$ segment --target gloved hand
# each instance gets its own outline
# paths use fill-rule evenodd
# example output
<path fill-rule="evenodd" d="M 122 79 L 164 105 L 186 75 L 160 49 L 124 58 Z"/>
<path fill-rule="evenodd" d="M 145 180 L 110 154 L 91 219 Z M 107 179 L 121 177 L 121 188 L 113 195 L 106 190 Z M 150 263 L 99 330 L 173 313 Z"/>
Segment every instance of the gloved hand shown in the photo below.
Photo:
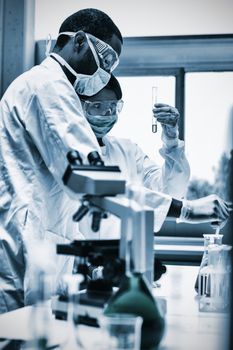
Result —
<path fill-rule="evenodd" d="M 173 147 L 178 145 L 178 138 L 179 134 L 178 127 L 179 113 L 177 109 L 176 108 L 166 104 L 160 103 L 158 103 L 154 105 L 153 113 L 155 118 L 157 118 L 157 121 L 161 123 L 162 129 L 162 140 L 165 146 L 169 148 Z"/>
<path fill-rule="evenodd" d="M 199 199 L 193 200 L 187 200 L 183 201 L 183 205 L 181 210 L 181 214 L 177 221 L 177 222 L 192 223 L 201 223 L 210 222 L 213 228 L 218 228 L 216 227 L 222 228 L 226 223 L 230 213 L 232 209 L 232 204 L 228 203 L 222 199 L 218 196 L 213 194 Z"/>

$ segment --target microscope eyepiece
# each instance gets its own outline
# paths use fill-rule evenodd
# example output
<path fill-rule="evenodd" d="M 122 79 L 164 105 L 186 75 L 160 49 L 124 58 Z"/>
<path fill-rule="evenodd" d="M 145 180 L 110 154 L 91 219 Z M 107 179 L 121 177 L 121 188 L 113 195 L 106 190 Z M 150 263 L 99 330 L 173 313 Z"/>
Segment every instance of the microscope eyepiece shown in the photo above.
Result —
<path fill-rule="evenodd" d="M 99 166 L 103 166 L 104 164 L 104 163 L 99 154 L 97 151 L 92 151 L 94 152 L 90 152 L 87 157 L 90 164 L 91 165 Z"/>
<path fill-rule="evenodd" d="M 82 159 L 78 151 L 74 150 L 72 150 L 68 152 L 67 155 L 68 162 L 72 165 L 82 165 Z"/>

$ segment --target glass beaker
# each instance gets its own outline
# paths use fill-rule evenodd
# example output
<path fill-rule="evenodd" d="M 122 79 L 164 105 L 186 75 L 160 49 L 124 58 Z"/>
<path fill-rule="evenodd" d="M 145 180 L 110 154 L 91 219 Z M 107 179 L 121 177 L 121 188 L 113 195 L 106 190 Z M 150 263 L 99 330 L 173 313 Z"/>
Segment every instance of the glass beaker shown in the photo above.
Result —
<path fill-rule="evenodd" d="M 198 274 L 195 282 L 195 286 L 194 287 L 197 293 L 202 294 L 203 291 L 202 280 L 200 277 L 200 273 L 201 269 L 208 265 L 208 246 L 213 243 L 213 234 L 205 234 L 203 235 L 204 239 L 204 251 L 201 262 Z M 204 273 L 203 276 L 204 278 Z M 200 279 L 200 283 L 199 281 Z"/>
<path fill-rule="evenodd" d="M 202 278 L 206 279 L 206 277 L 205 270 L 202 270 L 203 273 L 199 279 L 199 277 L 201 269 L 202 269 L 208 265 L 208 249 L 209 245 L 213 244 L 220 245 L 222 244 L 222 241 L 223 235 L 217 234 L 203 234 L 204 240 L 204 251 L 201 262 L 198 274 L 196 279 L 194 288 L 199 295 L 202 295 L 204 291 L 204 287 L 201 285 L 204 283 L 206 287 L 206 283 L 204 281 L 202 284 Z"/>
<path fill-rule="evenodd" d="M 80 335 L 78 329 L 78 317 L 77 313 L 79 305 L 79 293 L 80 285 L 83 280 L 83 276 L 79 274 L 68 274 L 63 276 L 63 280 L 67 287 L 68 298 L 67 319 L 68 327 L 66 340 L 61 347 L 62 350 L 67 350 L 76 349 L 74 350 L 84 349 L 84 348 L 80 339 Z"/>
<path fill-rule="evenodd" d="M 52 293 L 51 276 L 46 274 L 43 270 L 35 269 L 34 273 L 34 277 L 35 285 L 33 292 L 33 298 L 35 303 L 32 305 L 31 316 L 29 321 L 32 334 L 32 342 L 33 349 L 38 350 L 43 350 L 47 348 L 51 335 L 51 330 L 52 314 L 51 310 L 50 305 L 48 301 Z"/>
<path fill-rule="evenodd" d="M 209 246 L 209 258 L 208 265 L 201 270 L 201 275 L 205 275 L 203 291 L 203 294 L 201 294 L 199 302 L 199 310 L 209 312 L 227 312 L 229 308 L 230 298 L 230 276 L 231 272 L 230 255 L 231 246 L 227 245 L 221 245 L 219 246 L 214 244 Z"/>
<path fill-rule="evenodd" d="M 118 314 L 111 314 L 102 316 L 99 321 L 103 334 L 103 341 L 99 349 L 114 350 L 118 349 L 125 350 L 140 350 L 141 333 L 142 317 L 131 314 L 116 313 Z"/>

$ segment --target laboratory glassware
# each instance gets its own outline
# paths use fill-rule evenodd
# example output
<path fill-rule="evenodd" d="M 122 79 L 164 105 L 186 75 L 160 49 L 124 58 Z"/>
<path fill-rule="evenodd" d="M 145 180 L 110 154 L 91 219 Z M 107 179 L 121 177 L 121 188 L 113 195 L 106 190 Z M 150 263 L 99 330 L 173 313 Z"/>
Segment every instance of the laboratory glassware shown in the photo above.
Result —
<path fill-rule="evenodd" d="M 231 271 L 230 254 L 231 246 L 227 245 L 221 245 L 213 244 L 208 246 L 208 265 L 202 268 L 200 272 L 199 279 L 204 275 L 205 277 L 202 282 L 202 288 L 199 292 L 200 299 L 199 300 L 199 310 L 207 312 L 227 312 L 229 308 L 230 296 L 230 277 Z"/>
<path fill-rule="evenodd" d="M 52 323 L 53 317 L 50 305 L 49 300 L 55 291 L 55 280 L 54 276 L 55 266 L 54 262 L 55 260 L 55 247 L 50 243 L 34 237 L 30 237 L 26 243 L 27 251 L 30 263 L 28 267 L 28 273 L 31 279 L 30 302 L 33 304 L 29 321 L 29 328 L 31 331 L 33 348 L 37 350 L 46 348 L 51 340 L 52 336 Z"/>
<path fill-rule="evenodd" d="M 43 270 L 38 269 L 34 271 L 34 278 L 36 285 L 34 288 L 34 299 L 35 303 L 33 304 L 31 314 L 30 321 L 30 325 L 32 336 L 33 349 L 38 350 L 43 350 L 47 348 L 51 334 L 52 318 L 52 314 L 51 309 L 48 303 L 48 300 L 51 294 L 51 281 L 50 276 L 46 274 Z"/>
<path fill-rule="evenodd" d="M 221 245 L 222 243 L 222 237 L 224 236 L 217 233 L 214 234 L 205 234 L 203 235 L 204 239 L 204 251 L 201 262 L 198 274 L 195 282 L 195 286 L 194 287 L 197 293 L 198 293 L 199 285 L 199 276 L 201 269 L 208 265 L 208 247 L 210 244 L 214 244 Z M 204 276 L 203 274 L 200 280 L 200 289 L 202 289 L 202 278 L 205 278 L 205 274 Z"/>
<path fill-rule="evenodd" d="M 79 306 L 79 295 L 80 285 L 83 281 L 83 276 L 80 274 L 67 274 L 63 276 L 63 281 L 67 288 L 68 299 L 67 322 L 68 327 L 66 340 L 62 346 L 61 344 L 61 350 L 70 350 L 72 349 L 77 350 L 84 349 L 80 336 L 79 327 L 79 323 L 77 309 Z"/>
<path fill-rule="evenodd" d="M 141 332 L 142 318 L 133 314 L 128 314 L 118 313 L 116 314 L 110 314 L 102 316 L 99 321 L 101 328 L 103 336 L 102 346 L 98 349 L 114 350 L 116 349 L 127 350 L 140 350 Z"/>
<path fill-rule="evenodd" d="M 158 87 L 157 86 L 153 86 L 152 89 L 152 109 L 154 108 L 154 104 L 158 103 L 157 102 L 158 91 Z M 152 132 L 155 133 L 157 132 L 157 119 L 158 118 L 154 117 L 153 110 L 152 112 Z"/>

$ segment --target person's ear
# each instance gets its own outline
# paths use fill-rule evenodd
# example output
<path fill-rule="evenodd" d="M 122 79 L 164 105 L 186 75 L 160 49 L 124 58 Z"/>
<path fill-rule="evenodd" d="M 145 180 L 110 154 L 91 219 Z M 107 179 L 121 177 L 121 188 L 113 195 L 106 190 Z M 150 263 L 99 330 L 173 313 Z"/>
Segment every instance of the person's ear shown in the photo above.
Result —
<path fill-rule="evenodd" d="M 77 32 L 74 39 L 74 45 L 76 50 L 79 51 L 81 50 L 79 49 L 81 49 L 83 45 L 85 45 L 87 41 L 86 37 L 85 32 L 84 32 L 81 30 Z"/>

